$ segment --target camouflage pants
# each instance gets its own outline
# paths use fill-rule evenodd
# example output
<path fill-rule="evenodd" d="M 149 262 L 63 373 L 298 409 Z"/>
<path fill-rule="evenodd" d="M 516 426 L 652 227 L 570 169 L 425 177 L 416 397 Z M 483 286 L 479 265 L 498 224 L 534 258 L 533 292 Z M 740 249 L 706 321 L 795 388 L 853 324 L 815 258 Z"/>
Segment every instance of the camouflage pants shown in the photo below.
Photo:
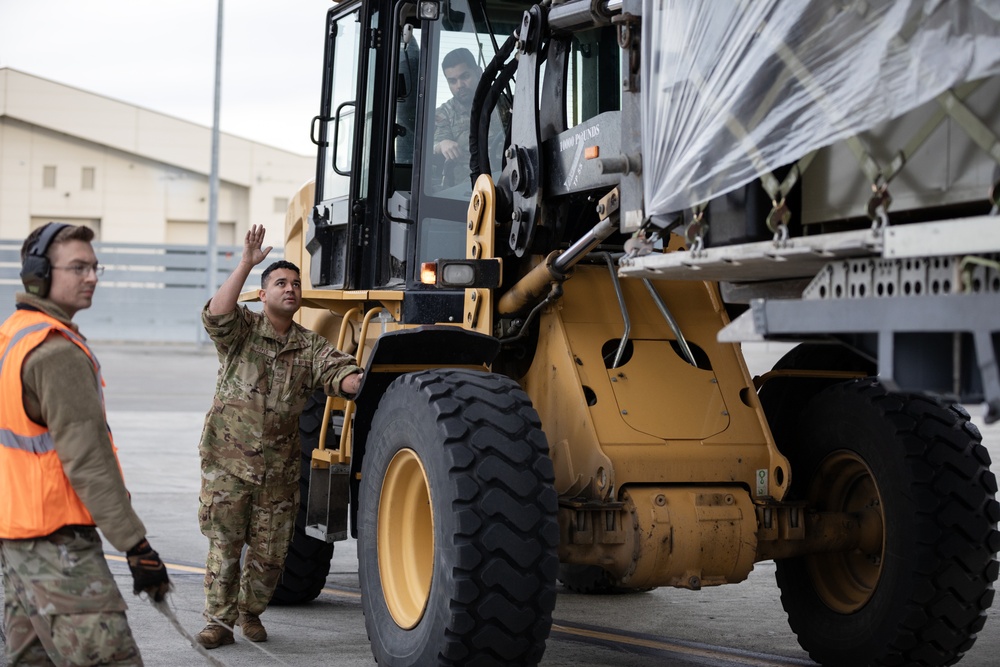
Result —
<path fill-rule="evenodd" d="M 125 615 L 126 606 L 103 555 L 103 546 L 96 529 L 87 527 L 65 527 L 44 538 L 25 540 L 0 540 L 0 563 L 3 569 L 6 654 L 8 665 L 143 665 L 142 660 Z"/>
<path fill-rule="evenodd" d="M 199 502 L 199 520 L 201 531 L 209 540 L 204 584 L 206 597 L 205 618 L 209 621 L 218 620 L 230 626 L 236 622 L 239 613 L 260 614 L 265 610 L 278 583 L 295 525 L 300 493 L 298 483 L 291 485 L 256 485 L 240 479 L 222 470 L 208 461 L 202 463 L 202 483 Z M 244 544 L 248 547 L 240 569 L 240 558 Z"/>

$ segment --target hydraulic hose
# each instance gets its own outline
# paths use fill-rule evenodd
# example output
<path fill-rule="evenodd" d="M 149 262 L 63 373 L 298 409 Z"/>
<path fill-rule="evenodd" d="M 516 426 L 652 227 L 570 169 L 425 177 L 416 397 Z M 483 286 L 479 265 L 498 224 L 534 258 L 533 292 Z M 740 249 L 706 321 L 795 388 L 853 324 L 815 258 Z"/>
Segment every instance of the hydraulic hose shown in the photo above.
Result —
<path fill-rule="evenodd" d="M 504 63 L 510 56 L 517 44 L 517 33 L 512 33 L 497 52 L 485 69 L 478 83 L 473 99 L 470 122 L 470 169 L 473 186 L 478 175 L 485 172 L 480 169 L 479 143 L 478 129 L 480 124 L 479 122 L 488 93 L 493 88 L 494 82 Z M 493 108 L 491 107 L 488 114 L 492 114 Z M 495 100 L 492 104 L 495 108 Z"/>
<path fill-rule="evenodd" d="M 472 164 L 474 181 L 481 173 L 492 174 L 488 149 L 490 125 L 492 121 L 493 113 L 501 97 L 504 93 L 504 89 L 517 70 L 518 61 L 514 58 L 504 68 L 494 84 L 487 93 L 483 109 L 478 116 L 478 135 L 476 141 L 475 149 L 479 164 L 479 170 Z M 487 150 L 482 151 L 480 158 L 479 145 L 487 146 Z M 509 138 L 509 128 L 504 128 L 505 133 Z M 470 154 L 473 141 L 470 134 Z M 474 112 L 473 119 L 477 118 Z"/>

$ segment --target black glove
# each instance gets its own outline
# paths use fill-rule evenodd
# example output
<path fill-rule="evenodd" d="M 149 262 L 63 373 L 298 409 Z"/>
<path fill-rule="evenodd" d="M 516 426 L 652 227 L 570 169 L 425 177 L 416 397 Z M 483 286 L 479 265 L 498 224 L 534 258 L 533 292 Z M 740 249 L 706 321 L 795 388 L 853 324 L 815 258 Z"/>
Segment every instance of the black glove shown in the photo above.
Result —
<path fill-rule="evenodd" d="M 134 582 L 134 593 L 137 595 L 145 591 L 155 602 L 162 602 L 170 588 L 170 584 L 165 566 L 156 551 L 152 549 L 147 540 L 143 539 L 134 547 L 126 552 L 127 560 Z"/>

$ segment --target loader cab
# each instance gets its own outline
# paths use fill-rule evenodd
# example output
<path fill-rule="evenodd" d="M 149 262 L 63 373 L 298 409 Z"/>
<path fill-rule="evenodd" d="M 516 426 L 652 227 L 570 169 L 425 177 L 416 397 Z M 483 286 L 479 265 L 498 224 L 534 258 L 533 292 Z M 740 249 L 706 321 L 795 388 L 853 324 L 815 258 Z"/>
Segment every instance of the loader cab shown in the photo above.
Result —
<path fill-rule="evenodd" d="M 313 123 L 313 140 L 319 146 L 316 177 L 316 199 L 307 234 L 307 247 L 312 259 L 310 276 L 313 287 L 419 289 L 419 263 L 439 257 L 464 256 L 464 220 L 471 190 L 467 157 L 454 159 L 435 149 L 436 118 L 445 113 L 459 131 L 461 104 L 452 100 L 454 87 L 464 94 L 477 82 L 449 83 L 441 64 L 449 53 L 460 49 L 471 58 L 472 67 L 463 64 L 465 80 L 476 75 L 496 53 L 496 39 L 504 40 L 514 29 L 523 9 L 506 10 L 507 22 L 485 14 L 484 5 L 466 0 L 449 0 L 434 4 L 438 11 L 436 18 L 420 18 L 417 2 L 351 3 L 335 6 L 328 14 L 321 111 Z M 499 176 L 505 131 L 498 126 L 490 153 Z M 509 109 L 509 96 L 503 107 Z"/>
<path fill-rule="evenodd" d="M 360 2 L 339 4 L 328 12 L 321 110 L 313 123 L 313 140 L 319 146 L 316 177 L 316 198 L 306 235 L 312 287 L 407 290 L 408 296 L 403 308 L 403 321 L 416 324 L 448 321 L 461 315 L 463 293 L 420 284 L 420 269 L 422 262 L 465 257 L 465 222 L 473 183 L 469 163 L 469 105 L 478 80 L 504 42 L 516 31 L 529 4 L 500 1 L 448 0 L 433 3 L 402 0 L 395 2 Z M 576 40 L 576 65 L 569 67 L 578 84 L 571 87 L 566 99 L 552 101 L 565 109 L 570 124 L 605 110 L 613 96 L 595 86 L 579 83 L 593 75 L 586 61 L 595 46 Z M 488 144 L 482 148 L 495 182 L 502 176 L 505 144 L 509 141 L 515 79 L 510 81 L 499 95 L 489 121 Z M 614 40 L 590 40 L 610 43 L 612 53 L 618 50 Z M 603 78 L 617 85 L 617 72 Z"/>

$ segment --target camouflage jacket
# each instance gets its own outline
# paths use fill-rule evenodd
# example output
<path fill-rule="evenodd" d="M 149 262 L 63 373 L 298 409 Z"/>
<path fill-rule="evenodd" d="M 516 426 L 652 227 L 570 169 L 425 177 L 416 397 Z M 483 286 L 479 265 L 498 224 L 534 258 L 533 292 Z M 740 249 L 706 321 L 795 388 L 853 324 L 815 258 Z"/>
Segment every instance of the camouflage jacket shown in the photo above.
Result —
<path fill-rule="evenodd" d="M 458 99 L 453 97 L 437 108 L 435 118 L 434 146 L 444 140 L 451 140 L 457 143 L 461 152 L 457 167 L 449 170 L 440 185 L 451 186 L 461 182 L 467 182 L 470 164 L 471 105 L 463 105 Z M 510 107 L 505 98 L 501 98 L 493 113 L 490 125 L 490 141 L 502 139 L 510 123 L 511 114 Z M 494 161 L 493 167 L 499 168 L 494 156 L 490 156 Z"/>
<path fill-rule="evenodd" d="M 329 395 L 340 395 L 339 386 L 343 377 L 360 370 L 352 357 L 339 351 L 323 337 L 294 322 L 285 339 L 280 338 L 265 315 L 240 306 L 230 313 L 211 315 L 206 304 L 202 314 L 203 323 L 217 350 L 220 362 L 214 399 L 206 418 L 200 444 L 200 454 L 234 476 L 255 484 L 290 484 L 299 480 L 301 455 L 298 420 L 309 397 L 319 388 Z"/>

